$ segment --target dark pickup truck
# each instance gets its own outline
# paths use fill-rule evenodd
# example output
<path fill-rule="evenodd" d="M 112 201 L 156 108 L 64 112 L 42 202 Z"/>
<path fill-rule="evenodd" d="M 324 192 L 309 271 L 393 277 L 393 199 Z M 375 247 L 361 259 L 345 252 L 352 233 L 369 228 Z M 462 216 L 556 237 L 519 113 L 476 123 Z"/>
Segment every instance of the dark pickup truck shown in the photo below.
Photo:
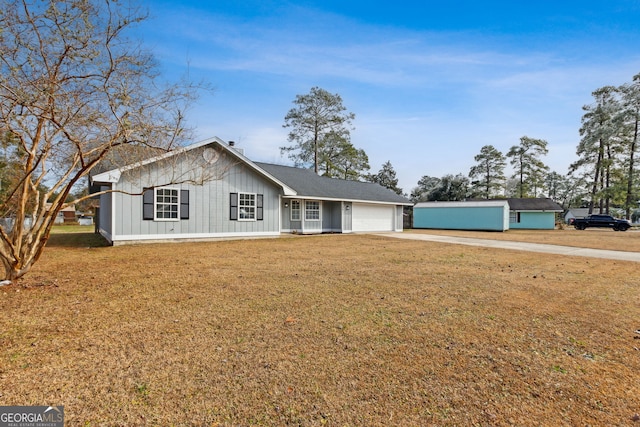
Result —
<path fill-rule="evenodd" d="M 618 219 L 608 215 L 591 215 L 585 218 L 577 218 L 573 220 L 572 225 L 579 230 L 583 230 L 589 227 L 599 227 L 612 228 L 616 231 L 627 231 L 631 227 L 631 223 L 627 220 L 623 219 Z"/>

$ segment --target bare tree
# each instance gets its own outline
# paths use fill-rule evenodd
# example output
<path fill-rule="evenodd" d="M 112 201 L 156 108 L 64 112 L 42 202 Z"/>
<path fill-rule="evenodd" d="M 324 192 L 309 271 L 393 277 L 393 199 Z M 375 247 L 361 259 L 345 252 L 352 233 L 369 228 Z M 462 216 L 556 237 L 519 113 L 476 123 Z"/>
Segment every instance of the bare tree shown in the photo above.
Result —
<path fill-rule="evenodd" d="M 137 43 L 127 38 L 125 31 L 147 18 L 140 10 L 113 0 L 64 0 L 52 2 L 34 2 L 26 0 L 5 0 L 0 12 L 0 131 L 10 143 L 10 155 L 18 160 L 19 170 L 0 200 L 0 213 L 13 224 L 0 226 L 0 255 L 4 269 L 4 279 L 14 280 L 24 275 L 40 257 L 58 212 L 67 205 L 79 201 L 65 202 L 75 185 L 109 156 L 112 162 L 126 164 L 138 159 L 142 153 L 166 151 L 178 146 L 187 135 L 184 128 L 184 109 L 195 95 L 199 86 L 186 83 L 162 86 L 153 57 Z"/>

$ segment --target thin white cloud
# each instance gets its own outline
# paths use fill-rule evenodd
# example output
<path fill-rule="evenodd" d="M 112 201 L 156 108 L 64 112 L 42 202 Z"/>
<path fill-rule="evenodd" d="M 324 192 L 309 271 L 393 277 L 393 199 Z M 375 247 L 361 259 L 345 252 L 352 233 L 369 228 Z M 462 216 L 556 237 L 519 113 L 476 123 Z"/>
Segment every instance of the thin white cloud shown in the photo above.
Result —
<path fill-rule="evenodd" d="M 200 11 L 192 12 L 159 11 L 158 19 L 148 33 L 162 62 L 174 66 L 184 66 L 186 56 L 192 68 L 222 88 L 214 97 L 203 102 L 193 121 L 202 137 L 214 135 L 237 141 L 252 159 L 280 163 L 288 161 L 280 156 L 279 147 L 286 145 L 286 131 L 280 127 L 296 93 L 317 85 L 340 92 L 347 107 L 357 114 L 353 142 L 369 154 L 372 170 L 376 171 L 384 161 L 390 160 L 398 172 L 403 189 L 408 192 L 422 175 L 466 174 L 481 146 L 491 144 L 504 152 L 523 135 L 549 140 L 550 153 L 546 160 L 553 169 L 563 173 L 574 159 L 571 147 L 577 144 L 582 104 L 590 102 L 590 92 L 606 84 L 618 85 L 630 80 L 640 69 L 640 53 L 607 56 L 592 54 L 593 47 L 569 40 L 547 43 L 532 39 L 508 40 L 476 33 L 420 31 L 389 27 L 375 27 L 338 16 L 293 6 L 281 16 L 245 19 Z"/>
<path fill-rule="evenodd" d="M 289 23 L 278 25 L 270 21 L 244 22 L 216 15 L 204 16 L 171 16 L 170 20 L 161 22 L 168 41 L 157 46 L 164 58 L 179 63 L 184 61 L 183 56 L 175 56 L 176 44 L 188 45 L 191 66 L 205 70 L 246 72 L 308 77 L 333 76 L 364 83 L 403 86 L 431 83 L 435 77 L 451 80 L 467 78 L 481 79 L 484 70 L 500 67 L 525 67 L 541 61 L 537 55 L 518 56 L 497 52 L 491 49 L 472 49 L 479 44 L 456 34 L 449 38 L 442 34 L 392 29 L 377 29 L 333 16 L 314 16 L 314 24 L 307 27 Z M 322 22 L 330 20 L 330 25 Z"/>

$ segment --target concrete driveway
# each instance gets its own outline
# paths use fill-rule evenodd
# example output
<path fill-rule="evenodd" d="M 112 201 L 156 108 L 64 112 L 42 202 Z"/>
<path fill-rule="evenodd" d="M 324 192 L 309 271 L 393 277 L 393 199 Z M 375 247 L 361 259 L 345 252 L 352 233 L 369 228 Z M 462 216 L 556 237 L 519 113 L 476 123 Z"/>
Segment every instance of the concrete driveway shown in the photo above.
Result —
<path fill-rule="evenodd" d="M 565 246 L 509 241 L 500 241 L 496 240 L 472 238 L 448 236 L 423 234 L 395 233 L 377 233 L 378 236 L 388 237 L 401 239 L 430 241 L 442 243 L 489 247 L 494 248 L 526 251 L 569 256 L 591 257 L 627 261 L 640 262 L 640 253 L 636 252 L 628 252 L 608 250 L 591 249 Z"/>

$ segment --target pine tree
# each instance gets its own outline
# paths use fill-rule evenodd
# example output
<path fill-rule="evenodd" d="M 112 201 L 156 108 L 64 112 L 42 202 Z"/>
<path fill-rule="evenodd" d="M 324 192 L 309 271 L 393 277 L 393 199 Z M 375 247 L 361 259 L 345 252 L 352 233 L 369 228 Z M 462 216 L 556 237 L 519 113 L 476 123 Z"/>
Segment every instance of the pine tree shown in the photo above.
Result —
<path fill-rule="evenodd" d="M 402 189 L 398 187 L 398 180 L 396 176 L 396 173 L 390 161 L 388 161 L 383 164 L 381 168 L 377 174 L 371 175 L 371 181 L 389 189 L 400 195 L 404 194 Z"/>
<path fill-rule="evenodd" d="M 472 180 L 471 184 L 473 189 L 474 193 L 483 198 L 488 199 L 497 194 L 504 189 L 504 183 L 505 179 L 504 170 L 506 163 L 504 155 L 490 144 L 481 148 L 480 153 L 474 157 L 474 160 L 479 163 L 470 169 L 469 176 Z"/>
<path fill-rule="evenodd" d="M 297 95 L 293 102 L 296 106 L 287 113 L 283 127 L 290 129 L 288 139 L 293 145 L 280 148 L 282 154 L 288 153 L 290 159 L 294 160 L 297 165 L 311 165 L 316 173 L 319 175 L 324 162 L 325 174 L 331 175 L 336 153 L 344 153 L 344 147 L 350 145 L 350 129 L 356 115 L 347 111 L 339 94 L 332 94 L 320 87 L 313 87 L 307 95 Z"/>
<path fill-rule="evenodd" d="M 516 146 L 512 146 L 506 156 L 511 159 L 510 162 L 515 169 L 514 177 L 518 178 L 517 191 L 520 198 L 531 196 L 532 189 L 534 198 L 537 188 L 542 180 L 543 174 L 548 168 L 540 158 L 548 153 L 547 145 L 547 141 L 524 136 L 520 138 L 520 144 Z"/>

